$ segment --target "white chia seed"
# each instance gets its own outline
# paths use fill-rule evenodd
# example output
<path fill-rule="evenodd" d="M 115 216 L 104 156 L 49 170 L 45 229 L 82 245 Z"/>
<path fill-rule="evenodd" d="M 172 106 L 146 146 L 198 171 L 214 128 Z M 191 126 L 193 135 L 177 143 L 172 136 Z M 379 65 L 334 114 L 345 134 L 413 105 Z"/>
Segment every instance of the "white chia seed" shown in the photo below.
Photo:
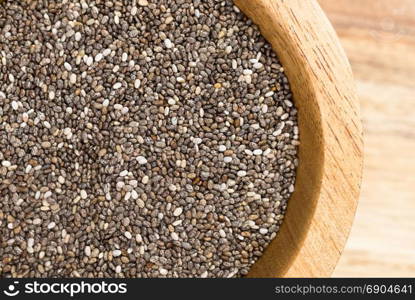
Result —
<path fill-rule="evenodd" d="M 175 209 L 173 213 L 174 216 L 177 217 L 181 215 L 183 211 L 184 210 L 180 207 L 179 207 Z"/>
<path fill-rule="evenodd" d="M 139 164 L 142 165 L 147 163 L 147 159 L 146 158 L 142 156 L 138 156 L 136 159 Z"/>

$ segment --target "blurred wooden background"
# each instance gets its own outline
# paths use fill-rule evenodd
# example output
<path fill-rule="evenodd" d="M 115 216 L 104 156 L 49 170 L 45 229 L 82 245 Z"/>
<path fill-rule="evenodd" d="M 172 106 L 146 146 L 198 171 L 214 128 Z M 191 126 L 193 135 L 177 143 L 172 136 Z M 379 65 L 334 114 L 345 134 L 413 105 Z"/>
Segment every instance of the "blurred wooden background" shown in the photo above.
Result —
<path fill-rule="evenodd" d="M 350 277 L 359 276 L 406 276 L 415 277 L 415 0 L 319 0 L 338 33 L 351 62 L 353 68 L 362 105 L 362 116 L 365 129 L 365 167 L 361 198 L 355 222 L 348 243 L 334 275 Z"/>

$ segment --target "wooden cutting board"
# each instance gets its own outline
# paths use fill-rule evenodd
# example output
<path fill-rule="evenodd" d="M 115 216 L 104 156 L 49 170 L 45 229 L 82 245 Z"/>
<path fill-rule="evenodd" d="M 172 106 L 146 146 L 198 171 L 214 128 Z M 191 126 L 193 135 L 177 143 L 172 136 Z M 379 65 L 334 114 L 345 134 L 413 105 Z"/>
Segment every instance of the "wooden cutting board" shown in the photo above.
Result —
<path fill-rule="evenodd" d="M 415 276 L 415 0 L 319 0 L 338 33 L 352 65 L 358 88 L 358 93 L 362 103 L 362 111 L 365 134 L 365 165 L 361 196 L 355 222 L 345 250 L 333 276 Z"/>

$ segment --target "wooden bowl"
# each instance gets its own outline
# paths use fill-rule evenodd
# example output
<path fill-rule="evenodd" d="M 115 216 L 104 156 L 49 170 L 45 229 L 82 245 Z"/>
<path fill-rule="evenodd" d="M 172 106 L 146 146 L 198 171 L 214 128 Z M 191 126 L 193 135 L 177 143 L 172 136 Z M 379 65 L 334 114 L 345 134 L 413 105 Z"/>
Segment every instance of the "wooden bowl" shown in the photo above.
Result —
<path fill-rule="evenodd" d="M 285 220 L 277 236 L 266 250 L 264 254 L 252 268 L 247 277 L 327 277 L 331 275 L 345 245 L 353 220 L 358 200 L 361 179 L 363 155 L 362 131 L 360 119 L 359 104 L 356 95 L 351 68 L 334 30 L 316 0 L 235 0 L 235 4 L 259 27 L 263 35 L 272 45 L 278 54 L 287 74 L 299 112 L 300 140 L 299 157 L 300 161 L 297 173 L 296 190 L 289 202 Z"/>

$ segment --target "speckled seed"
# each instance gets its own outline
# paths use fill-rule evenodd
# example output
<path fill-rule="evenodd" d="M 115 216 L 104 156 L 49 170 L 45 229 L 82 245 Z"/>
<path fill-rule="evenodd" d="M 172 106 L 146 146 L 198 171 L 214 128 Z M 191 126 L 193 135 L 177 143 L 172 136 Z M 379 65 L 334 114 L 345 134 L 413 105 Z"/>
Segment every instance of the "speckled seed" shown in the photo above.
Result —
<path fill-rule="evenodd" d="M 65 178 L 63 176 L 59 176 L 58 178 L 58 182 L 61 184 L 64 184 L 65 182 Z"/>
<path fill-rule="evenodd" d="M 11 105 L 14 110 L 18 110 L 19 106 L 17 102 L 16 101 L 12 101 Z"/>
<path fill-rule="evenodd" d="M 230 163 L 232 161 L 232 157 L 228 156 L 225 156 L 223 160 L 224 160 L 225 163 Z"/>
<path fill-rule="evenodd" d="M 122 83 L 118 82 L 113 85 L 113 89 L 118 89 L 122 87 Z"/>
<path fill-rule="evenodd" d="M 149 181 L 149 177 L 147 176 L 143 176 L 142 181 L 143 184 L 147 184 Z"/>
<path fill-rule="evenodd" d="M 226 234 L 224 230 L 222 228 L 221 230 L 220 228 L 219 233 L 222 238 L 225 238 L 226 236 Z"/>
<path fill-rule="evenodd" d="M 172 48 L 173 46 L 173 44 L 170 39 L 165 39 L 164 42 L 165 47 L 168 49 Z"/>
<path fill-rule="evenodd" d="M 245 170 L 241 170 L 237 172 L 237 175 L 240 177 L 244 177 L 248 174 L 247 173 Z"/>
<path fill-rule="evenodd" d="M 76 32 L 74 36 L 76 41 L 80 41 L 82 37 L 82 36 L 80 32 Z"/>
<path fill-rule="evenodd" d="M 72 72 L 72 66 L 67 62 L 65 62 L 64 65 L 65 69 L 70 72 L 71 70 Z"/>
<path fill-rule="evenodd" d="M 176 241 L 179 240 L 179 237 L 177 233 L 173 232 L 171 234 L 171 238 Z"/>
<path fill-rule="evenodd" d="M 176 217 L 181 215 L 183 211 L 183 208 L 179 207 L 175 209 L 173 213 L 174 217 L 175 215 Z"/>
<path fill-rule="evenodd" d="M 127 171 L 129 170 L 124 170 L 120 172 L 119 176 L 123 177 L 127 176 L 129 172 Z"/>
<path fill-rule="evenodd" d="M 253 152 L 253 154 L 257 156 L 262 155 L 263 151 L 260 149 L 255 149 Z"/>
<path fill-rule="evenodd" d="M 95 61 L 98 62 L 100 62 L 103 58 L 103 54 L 102 53 L 98 53 L 95 57 Z"/>
<path fill-rule="evenodd" d="M 70 76 L 70 82 L 71 84 L 75 84 L 77 80 L 77 75 L 72 73 Z"/>
<path fill-rule="evenodd" d="M 136 159 L 138 163 L 142 165 L 142 164 L 146 164 L 147 163 L 147 159 L 146 158 L 142 156 L 138 156 Z"/>
<path fill-rule="evenodd" d="M 159 271 L 160 274 L 164 276 L 168 274 L 168 270 L 164 269 L 165 268 L 160 268 Z"/>
<path fill-rule="evenodd" d="M 259 232 L 263 235 L 267 234 L 268 232 L 269 231 L 265 228 L 260 228 Z"/>
<path fill-rule="evenodd" d="M 139 234 L 137 234 L 136 237 L 136 241 L 137 243 L 141 243 L 143 240 L 141 235 Z"/>
<path fill-rule="evenodd" d="M 295 104 L 281 62 L 253 23 L 248 20 L 231 1 L 211 0 L 58 1 L 48 0 L 29 5 L 24 1 L 2 1 L 0 20 L 5 20 L 0 35 L 0 114 L 0 174 L 2 239 L 0 274 L 4 277 L 77 277 L 82 278 L 169 277 L 243 277 L 278 233 L 290 197 L 295 188 L 299 131 Z"/>
<path fill-rule="evenodd" d="M 2 166 L 7 167 L 7 168 L 11 166 L 11 162 L 9 161 L 5 161 L 7 160 L 3 161 L 2 162 Z"/>
<path fill-rule="evenodd" d="M 82 199 L 87 199 L 88 195 L 86 191 L 85 190 L 81 190 L 80 193 L 81 200 Z"/>

